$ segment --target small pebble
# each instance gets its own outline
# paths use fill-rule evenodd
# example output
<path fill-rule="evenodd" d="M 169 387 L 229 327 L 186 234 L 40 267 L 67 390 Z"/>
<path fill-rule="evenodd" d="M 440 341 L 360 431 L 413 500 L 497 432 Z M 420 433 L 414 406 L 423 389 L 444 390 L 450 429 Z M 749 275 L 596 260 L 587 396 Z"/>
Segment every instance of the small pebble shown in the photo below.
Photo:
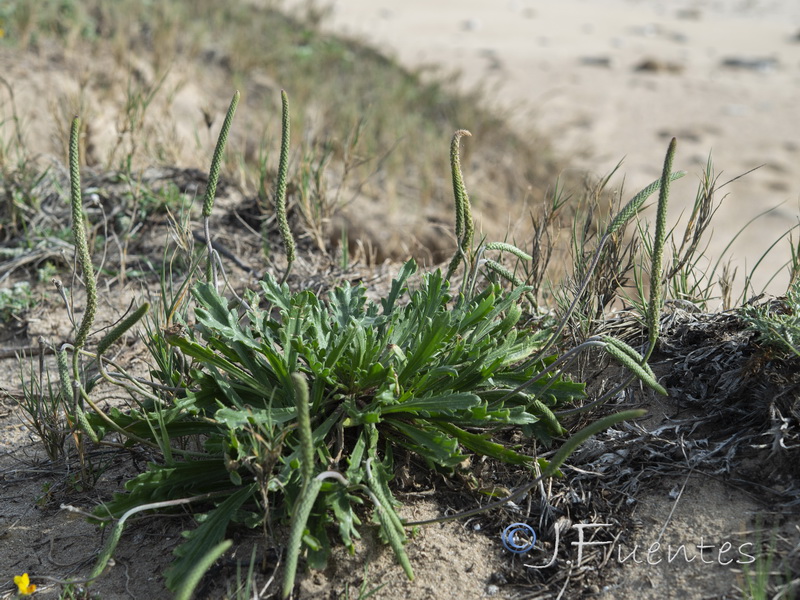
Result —
<path fill-rule="evenodd" d="M 610 57 L 606 56 L 585 56 L 580 58 L 580 63 L 585 66 L 609 68 L 612 66 L 612 61 Z"/>
<path fill-rule="evenodd" d="M 723 59 L 720 64 L 723 67 L 731 69 L 748 70 L 764 73 L 773 72 L 779 65 L 779 61 L 773 57 L 755 58 L 729 57 Z"/>
<path fill-rule="evenodd" d="M 481 22 L 477 19 L 471 18 L 464 21 L 462 25 L 462 28 L 467 31 L 477 31 L 481 29 Z"/>

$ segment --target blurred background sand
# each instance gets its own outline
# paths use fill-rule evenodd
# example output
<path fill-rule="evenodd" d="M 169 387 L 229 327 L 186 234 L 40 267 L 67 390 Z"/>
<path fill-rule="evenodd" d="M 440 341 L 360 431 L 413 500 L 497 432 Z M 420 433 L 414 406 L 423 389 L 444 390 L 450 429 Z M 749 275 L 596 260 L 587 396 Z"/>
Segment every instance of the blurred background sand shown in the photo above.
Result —
<path fill-rule="evenodd" d="M 556 2 L 539 0 L 444 0 L 433 3 L 423 0 L 329 0 L 316 5 L 330 8 L 324 27 L 367 41 L 411 67 L 432 64 L 461 72 L 460 86 L 484 86 L 489 101 L 520 129 L 532 128 L 548 137 L 571 169 L 603 176 L 625 159 L 612 183 L 617 190 L 624 182 L 625 199 L 658 177 L 670 137 L 677 136 L 679 144 L 674 167 L 690 174 L 674 185 L 670 218 L 677 219 L 694 200 L 698 180 L 711 152 L 720 184 L 757 167 L 755 171 L 724 188 L 719 196 L 727 195 L 714 221 L 708 257 L 714 262 L 742 226 L 766 209 L 774 209 L 747 228 L 733 244 L 730 255 L 740 281 L 781 233 L 796 225 L 800 214 L 800 112 L 797 101 L 800 84 L 800 4 L 791 0 L 757 1 L 560 0 Z M 756 293 L 779 271 L 767 290 L 777 295 L 784 291 L 789 277 L 783 266 L 790 256 L 787 238 L 771 252 L 753 280 Z M 308 3 L 290 0 L 286 7 L 300 9 Z"/>

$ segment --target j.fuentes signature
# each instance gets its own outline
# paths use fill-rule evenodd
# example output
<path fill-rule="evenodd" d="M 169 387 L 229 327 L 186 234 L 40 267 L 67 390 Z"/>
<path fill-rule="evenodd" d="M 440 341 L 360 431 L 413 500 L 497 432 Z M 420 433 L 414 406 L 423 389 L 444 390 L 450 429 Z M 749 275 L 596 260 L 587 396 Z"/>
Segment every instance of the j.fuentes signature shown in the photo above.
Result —
<path fill-rule="evenodd" d="M 670 564 L 676 561 L 691 563 L 699 559 L 700 563 L 710 564 L 729 565 L 735 563 L 740 565 L 755 563 L 756 557 L 748 552 L 754 549 L 754 543 L 745 542 L 736 546 L 728 540 L 715 544 L 706 543 L 702 535 L 697 543 L 683 543 L 676 546 L 654 542 L 647 546 L 636 544 L 631 548 L 627 548 L 622 545 L 617 546 L 616 558 L 620 564 L 630 561 L 641 564 L 656 565 L 664 562 Z M 506 549 L 516 554 L 523 554 L 533 549 L 536 541 L 536 534 L 532 527 L 523 523 L 514 523 L 504 530 L 501 540 Z M 612 526 L 607 523 L 575 523 L 570 528 L 578 531 L 578 540 L 569 543 L 577 548 L 577 568 L 581 565 L 584 547 L 608 545 L 613 541 L 592 541 L 586 539 L 585 531 Z M 545 565 L 525 565 L 533 568 L 546 568 L 553 564 L 559 549 L 559 528 L 556 526 L 556 539 L 551 560 Z"/>

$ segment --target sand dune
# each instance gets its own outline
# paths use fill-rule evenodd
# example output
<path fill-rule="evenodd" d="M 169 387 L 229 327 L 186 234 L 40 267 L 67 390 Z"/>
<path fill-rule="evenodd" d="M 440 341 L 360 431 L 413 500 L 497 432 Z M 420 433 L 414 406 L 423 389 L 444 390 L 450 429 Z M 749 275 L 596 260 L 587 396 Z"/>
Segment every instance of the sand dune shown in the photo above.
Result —
<path fill-rule="evenodd" d="M 747 229 L 733 245 L 731 257 L 740 274 L 750 269 L 779 234 L 796 224 L 800 215 L 800 122 L 797 95 L 800 90 L 800 4 L 787 0 L 770 2 L 617 0 L 504 1 L 448 0 L 433 3 L 422 0 L 342 0 L 331 2 L 327 28 L 366 40 L 410 66 L 433 63 L 462 72 L 462 86 L 485 85 L 491 100 L 522 128 L 532 126 L 552 138 L 557 151 L 567 158 L 572 168 L 603 175 L 624 158 L 625 189 L 630 194 L 658 176 L 668 140 L 677 135 L 680 144 L 675 166 L 691 173 L 674 187 L 671 216 L 674 220 L 694 198 L 697 180 L 711 151 L 722 182 L 760 166 L 756 171 L 722 190 L 729 194 L 718 214 L 709 256 L 717 257 L 735 233 L 753 217 L 768 208 L 779 207 Z M 754 281 L 759 289 L 789 257 L 787 244 L 778 246 Z M 773 293 L 782 293 L 788 280 L 785 270 L 768 288 Z M 307 3 L 291 0 L 286 6 L 298 9 Z"/>

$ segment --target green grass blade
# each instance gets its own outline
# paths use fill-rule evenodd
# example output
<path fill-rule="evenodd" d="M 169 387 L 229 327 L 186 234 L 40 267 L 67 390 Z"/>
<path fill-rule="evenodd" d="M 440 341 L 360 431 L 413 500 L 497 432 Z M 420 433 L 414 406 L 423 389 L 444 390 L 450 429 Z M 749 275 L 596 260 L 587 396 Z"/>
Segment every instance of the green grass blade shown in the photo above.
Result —
<path fill-rule="evenodd" d="M 396 302 L 406 291 L 405 283 L 408 279 L 417 269 L 417 263 L 412 259 L 404 264 L 399 274 L 392 282 L 390 293 L 386 298 L 381 300 L 384 315 L 391 315 L 395 307 Z"/>
<path fill-rule="evenodd" d="M 413 398 L 403 402 L 381 408 L 381 414 L 402 413 L 414 413 L 422 411 L 433 414 L 451 413 L 457 411 L 468 410 L 473 407 L 481 404 L 481 400 L 477 395 L 470 393 L 451 393 L 421 398 Z"/>
<path fill-rule="evenodd" d="M 414 351 L 409 355 L 407 364 L 399 375 L 399 379 L 401 383 L 414 374 L 428 362 L 436 352 L 440 351 L 443 343 L 452 333 L 452 327 L 449 323 L 449 315 L 443 314 L 430 323 L 422 338 Z"/>
<path fill-rule="evenodd" d="M 459 449 L 457 441 L 438 429 L 420 424 L 410 424 L 398 419 L 393 418 L 386 421 L 409 441 L 399 439 L 398 442 L 412 449 L 427 460 L 446 467 L 452 467 L 464 460 L 465 456 L 459 454 Z"/>
<path fill-rule="evenodd" d="M 256 488 L 256 484 L 250 484 L 230 493 L 226 499 L 210 512 L 207 518 L 195 529 L 188 533 L 186 541 L 176 548 L 174 553 L 177 558 L 164 574 L 167 588 L 174 591 L 185 585 L 186 580 L 196 569 L 198 565 L 209 558 L 209 552 L 219 548 L 219 544 L 223 539 L 227 528 L 240 506 L 254 495 Z"/>
<path fill-rule="evenodd" d="M 233 544 L 233 540 L 224 540 L 215 546 L 210 550 L 197 562 L 195 567 L 189 572 L 175 595 L 175 600 L 191 600 L 193 594 L 205 574 L 213 565 Z"/>

